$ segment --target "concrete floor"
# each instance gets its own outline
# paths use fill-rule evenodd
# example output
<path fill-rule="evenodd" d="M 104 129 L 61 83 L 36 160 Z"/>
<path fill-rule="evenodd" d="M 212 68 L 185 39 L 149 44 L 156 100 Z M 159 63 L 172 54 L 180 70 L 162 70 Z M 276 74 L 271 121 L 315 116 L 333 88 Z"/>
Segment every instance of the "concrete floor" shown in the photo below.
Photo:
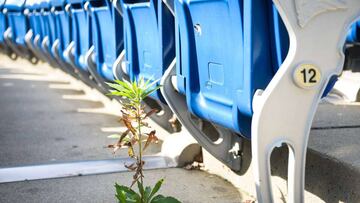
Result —
<path fill-rule="evenodd" d="M 360 104 L 354 103 L 351 105 L 341 105 L 323 104 L 319 106 L 313 124 L 308 147 L 322 154 L 326 155 L 357 169 L 360 172 Z"/>
<path fill-rule="evenodd" d="M 36 203 L 43 202 L 97 202 L 115 202 L 114 193 L 114 184 L 115 182 L 127 185 L 131 184 L 131 179 L 132 173 L 127 172 L 125 173 L 110 174 L 57 179 L 0 184 L 0 202 L 4 203 L 25 202 L 32 202 Z M 176 197 L 184 203 L 203 203 L 207 202 L 222 203 L 230 203 L 241 202 L 249 197 L 238 192 L 231 184 L 216 176 L 199 171 L 189 171 L 177 168 L 173 169 L 150 170 L 145 172 L 146 181 L 147 185 L 154 185 L 157 180 L 165 177 L 165 182 L 160 192 L 165 195 Z"/>
<path fill-rule="evenodd" d="M 84 94 L 82 90 L 62 88 L 49 88 L 57 86 L 68 87 L 68 83 L 57 71 L 43 65 L 33 66 L 22 60 L 14 62 L 0 55 L 0 168 L 19 166 L 65 162 L 90 160 L 111 159 L 126 156 L 127 150 L 122 150 L 114 156 L 105 146 L 114 142 L 106 137 L 113 133 L 111 129 L 121 126 L 117 121 L 117 116 L 99 113 L 85 113 L 80 111 L 94 112 L 103 107 L 102 103 L 90 100 L 75 100 Z M 115 182 L 129 185 L 132 177 L 132 172 L 64 178 L 0 184 L 0 202 L 115 202 L 113 186 Z M 247 195 L 240 192 L 228 182 L 216 176 L 200 171 L 189 171 L 184 169 L 175 168 L 169 169 L 150 170 L 145 173 L 147 183 L 154 183 L 161 178 L 167 179 L 161 191 L 163 194 L 175 196 L 183 202 L 240 202 L 250 199 Z M 146 154 L 154 154 L 160 151 L 161 143 L 150 148 Z M 64 99 L 64 97 L 73 99 Z"/>

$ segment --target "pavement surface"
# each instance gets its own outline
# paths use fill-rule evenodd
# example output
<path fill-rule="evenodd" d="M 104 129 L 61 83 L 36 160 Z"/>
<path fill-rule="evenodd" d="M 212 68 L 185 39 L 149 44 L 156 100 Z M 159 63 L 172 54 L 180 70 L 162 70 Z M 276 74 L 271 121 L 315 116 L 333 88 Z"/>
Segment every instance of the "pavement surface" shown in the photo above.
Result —
<path fill-rule="evenodd" d="M 103 106 L 102 102 L 95 101 L 84 96 L 84 91 L 72 87 L 67 80 L 60 77 L 59 71 L 48 67 L 43 64 L 33 66 L 21 59 L 14 62 L 3 56 L 0 57 L 0 168 L 45 164 L 60 163 L 94 160 L 113 159 L 126 156 L 128 150 L 121 150 L 114 156 L 105 146 L 115 141 L 106 137 L 116 132 L 122 127 L 117 121 L 117 116 L 99 112 Z M 115 202 L 113 184 L 117 182 L 122 184 L 129 185 L 131 181 L 133 172 L 118 173 L 75 177 L 7 183 L 0 184 L 0 202 Z M 165 182 L 161 192 L 166 195 L 171 195 L 185 202 L 241 202 L 251 198 L 241 192 L 225 180 L 202 171 L 191 171 L 179 168 L 148 170 L 145 174 L 147 183 L 154 184 L 159 178 L 165 178 Z M 149 148 L 146 154 L 155 154 L 160 152 L 161 142 Z"/>
<path fill-rule="evenodd" d="M 104 106 L 99 102 L 76 100 L 77 99 L 66 100 L 61 97 L 65 95 L 76 97 L 84 94 L 82 91 L 65 89 L 49 89 L 49 82 L 18 79 L 12 79 L 20 75 L 30 76 L 30 73 L 23 73 L 19 74 L 19 70 L 0 69 L 0 94 L 3 95 L 0 100 L 0 108 L 1 112 L 0 125 L 0 151 L 2 155 L 0 158 L 0 166 L 2 167 L 53 162 L 84 160 L 106 159 L 116 157 L 108 150 L 103 148 L 114 141 L 107 138 L 111 133 L 102 131 L 101 129 L 111 128 L 122 126 L 117 121 L 117 117 L 103 114 L 85 113 L 79 113 L 78 109 L 97 109 Z M 66 85 L 66 82 L 57 82 L 50 84 Z M 156 149 L 152 148 L 148 151 L 157 152 L 159 147 Z M 35 75 L 45 78 L 46 75 L 36 74 Z M 119 155 L 125 155 L 123 151 Z"/>
<path fill-rule="evenodd" d="M 32 202 L 36 203 L 43 202 L 94 202 L 98 203 L 103 202 L 115 202 L 114 193 L 114 183 L 117 182 L 126 185 L 130 185 L 132 173 L 121 173 L 101 175 L 75 177 L 71 178 L 52 179 L 46 180 L 21 182 L 4 184 L 0 184 L 0 202 L 4 203 L 25 202 Z M 238 192 L 231 184 L 216 176 L 199 171 L 189 171 L 177 168 L 173 169 L 150 170 L 145 172 L 146 181 L 147 185 L 154 185 L 157 180 L 165 177 L 165 181 L 160 193 L 169 196 L 175 197 L 185 203 L 203 203 L 207 202 L 226 203 L 232 203 L 239 202 L 246 199 L 247 197 Z"/>
<path fill-rule="evenodd" d="M 355 169 L 360 172 L 360 103 L 352 103 L 350 104 L 335 105 L 329 104 L 323 104 L 319 106 L 313 123 L 309 143 L 309 148 L 320 153 L 333 158 Z"/>

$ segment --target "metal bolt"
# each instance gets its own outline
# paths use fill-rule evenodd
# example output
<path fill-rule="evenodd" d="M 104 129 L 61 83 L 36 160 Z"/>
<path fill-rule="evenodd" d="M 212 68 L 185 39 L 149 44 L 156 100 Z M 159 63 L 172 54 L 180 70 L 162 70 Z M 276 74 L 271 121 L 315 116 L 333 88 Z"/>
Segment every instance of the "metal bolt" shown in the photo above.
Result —
<path fill-rule="evenodd" d="M 201 27 L 200 24 L 195 24 L 194 27 L 195 32 L 200 36 L 202 33 Z"/>

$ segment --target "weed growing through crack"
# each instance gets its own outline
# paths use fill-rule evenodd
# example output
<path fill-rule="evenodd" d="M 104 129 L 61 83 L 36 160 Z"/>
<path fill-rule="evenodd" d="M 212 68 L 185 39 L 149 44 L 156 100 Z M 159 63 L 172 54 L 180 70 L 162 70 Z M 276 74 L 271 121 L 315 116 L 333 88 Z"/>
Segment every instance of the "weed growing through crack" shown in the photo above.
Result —
<path fill-rule="evenodd" d="M 146 163 L 143 159 L 143 153 L 151 143 L 156 143 L 158 140 L 155 129 L 154 131 L 145 120 L 152 114 L 157 112 L 157 110 L 153 109 L 148 112 L 144 112 L 143 100 L 152 93 L 158 90 L 161 86 L 155 86 L 158 81 L 150 82 L 150 80 L 145 81 L 142 77 L 137 81 L 129 82 L 125 81 L 115 80 L 115 83 L 107 83 L 112 89 L 109 95 L 122 97 L 122 106 L 120 122 L 121 122 L 126 126 L 127 130 L 122 133 L 109 136 L 111 138 L 116 138 L 119 140 L 114 144 L 108 145 L 108 148 L 112 148 L 114 153 L 121 148 L 128 148 L 128 156 L 134 159 L 134 163 L 124 166 L 129 170 L 134 172 L 132 183 L 129 187 L 115 183 L 116 193 L 116 197 L 120 203 L 126 203 L 130 202 L 137 203 L 178 203 L 179 201 L 172 197 L 166 197 L 160 194 L 156 195 L 165 179 L 162 179 L 157 182 L 153 188 L 149 186 L 144 187 L 144 175 L 143 168 Z M 132 188 L 136 182 L 139 192 L 135 192 Z M 150 132 L 145 132 L 144 128 L 145 128 Z M 137 144 L 137 150 L 134 148 Z"/>

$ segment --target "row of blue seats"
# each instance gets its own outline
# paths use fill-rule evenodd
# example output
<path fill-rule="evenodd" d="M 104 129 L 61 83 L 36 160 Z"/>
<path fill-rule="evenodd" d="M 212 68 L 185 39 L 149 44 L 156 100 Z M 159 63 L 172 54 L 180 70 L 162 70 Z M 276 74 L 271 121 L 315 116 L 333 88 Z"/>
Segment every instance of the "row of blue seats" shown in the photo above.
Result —
<path fill-rule="evenodd" d="M 271 1 L 267 0 L 190 0 L 186 1 L 178 0 L 171 1 L 165 0 L 120 0 L 0 0 L 0 49 L 13 58 L 17 56 L 26 57 L 35 64 L 38 60 L 46 61 L 106 93 L 108 91 L 105 82 L 117 79 L 124 80 L 135 80 L 142 77 L 155 80 L 163 77 L 168 68 L 172 66 L 171 88 L 165 87 L 163 91 L 154 92 L 147 104 L 151 106 L 156 105 L 164 111 L 166 115 L 159 115 L 158 122 L 170 131 L 172 127 L 168 121 L 173 115 L 172 110 L 181 122 L 206 149 L 216 157 L 235 170 L 239 169 L 240 165 L 235 155 L 228 152 L 233 147 L 235 142 L 240 142 L 241 137 L 251 138 L 252 101 L 255 91 L 266 87 L 279 68 L 286 56 L 289 48 L 289 38 L 284 25 Z M 353 26 L 347 38 L 349 43 L 359 41 L 359 24 Z M 178 96 L 168 96 L 173 89 Z M 220 136 L 223 144 L 215 144 Z M 214 131 L 218 131 L 218 137 L 213 137 Z M 333 84 L 329 84 L 329 91 Z"/>

